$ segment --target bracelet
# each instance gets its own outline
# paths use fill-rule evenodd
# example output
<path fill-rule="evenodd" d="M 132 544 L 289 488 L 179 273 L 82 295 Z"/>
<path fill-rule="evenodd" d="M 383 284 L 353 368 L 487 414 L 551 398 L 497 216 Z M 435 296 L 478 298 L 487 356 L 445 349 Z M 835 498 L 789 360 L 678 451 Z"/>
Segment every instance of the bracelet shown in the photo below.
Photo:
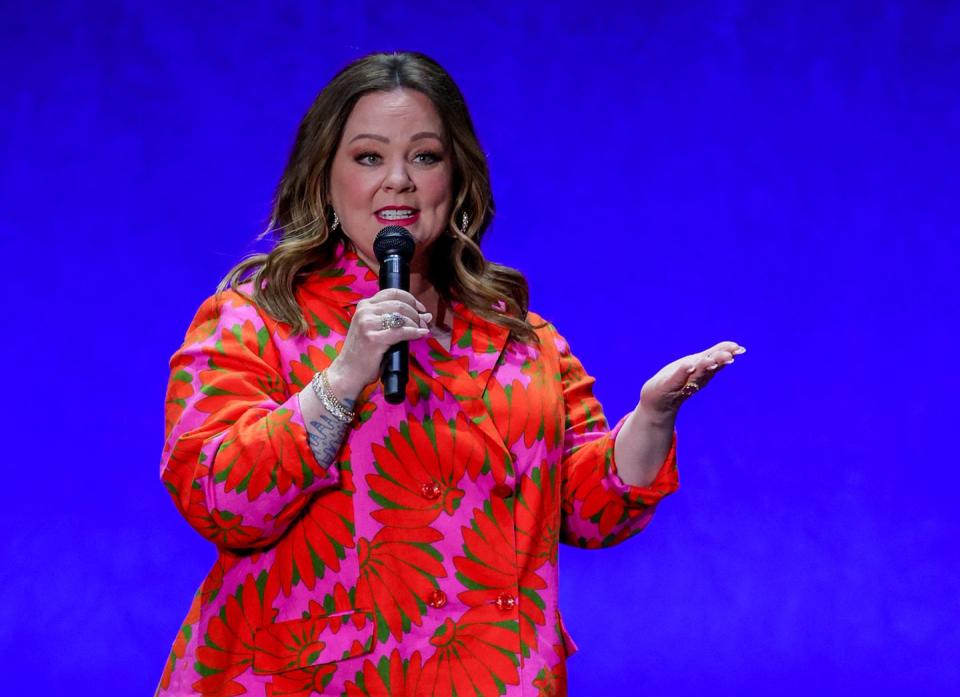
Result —
<path fill-rule="evenodd" d="M 330 386 L 324 370 L 315 374 L 311 381 L 311 385 L 315 393 L 327 411 L 340 421 L 344 423 L 349 423 L 353 421 L 355 417 L 355 413 L 346 407 L 336 396 Z"/>

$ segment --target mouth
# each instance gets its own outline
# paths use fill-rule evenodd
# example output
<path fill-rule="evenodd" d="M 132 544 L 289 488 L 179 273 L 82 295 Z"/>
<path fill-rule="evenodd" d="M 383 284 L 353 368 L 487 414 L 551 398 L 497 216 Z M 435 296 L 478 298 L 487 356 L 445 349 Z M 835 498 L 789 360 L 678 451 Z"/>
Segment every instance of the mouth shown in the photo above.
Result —
<path fill-rule="evenodd" d="M 420 211 L 414 208 L 405 206 L 385 206 L 374 213 L 379 223 L 386 225 L 398 225 L 402 226 L 414 224 L 419 218 Z"/>

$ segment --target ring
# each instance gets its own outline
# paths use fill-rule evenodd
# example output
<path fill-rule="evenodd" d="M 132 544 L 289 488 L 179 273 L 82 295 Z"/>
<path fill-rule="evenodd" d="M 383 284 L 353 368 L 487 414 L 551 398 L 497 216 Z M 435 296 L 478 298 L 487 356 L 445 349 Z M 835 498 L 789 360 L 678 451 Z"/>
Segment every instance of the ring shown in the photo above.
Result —
<path fill-rule="evenodd" d="M 680 393 L 683 397 L 687 397 L 691 396 L 700 390 L 700 385 L 695 381 L 690 381 L 681 388 Z"/>
<path fill-rule="evenodd" d="M 404 318 L 400 313 L 392 312 L 382 316 L 381 322 L 381 326 L 383 330 L 402 327 L 405 323 Z"/>

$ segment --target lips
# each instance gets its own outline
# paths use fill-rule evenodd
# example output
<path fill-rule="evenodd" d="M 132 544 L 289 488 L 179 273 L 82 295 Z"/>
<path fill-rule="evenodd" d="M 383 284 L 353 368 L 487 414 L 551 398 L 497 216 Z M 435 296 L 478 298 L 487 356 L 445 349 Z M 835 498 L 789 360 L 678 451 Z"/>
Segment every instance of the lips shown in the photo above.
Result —
<path fill-rule="evenodd" d="M 374 213 L 378 222 L 384 225 L 412 225 L 419 219 L 420 211 L 414 208 L 406 206 L 385 206 Z"/>

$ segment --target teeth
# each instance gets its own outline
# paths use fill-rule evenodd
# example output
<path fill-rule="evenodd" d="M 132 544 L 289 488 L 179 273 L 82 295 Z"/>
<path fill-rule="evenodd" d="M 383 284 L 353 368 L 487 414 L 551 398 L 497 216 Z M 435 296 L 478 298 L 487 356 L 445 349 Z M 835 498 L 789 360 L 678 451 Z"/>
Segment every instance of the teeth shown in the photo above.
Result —
<path fill-rule="evenodd" d="M 410 218 L 414 216 L 415 212 L 411 210 L 384 210 L 379 213 L 380 217 L 393 220 Z"/>

